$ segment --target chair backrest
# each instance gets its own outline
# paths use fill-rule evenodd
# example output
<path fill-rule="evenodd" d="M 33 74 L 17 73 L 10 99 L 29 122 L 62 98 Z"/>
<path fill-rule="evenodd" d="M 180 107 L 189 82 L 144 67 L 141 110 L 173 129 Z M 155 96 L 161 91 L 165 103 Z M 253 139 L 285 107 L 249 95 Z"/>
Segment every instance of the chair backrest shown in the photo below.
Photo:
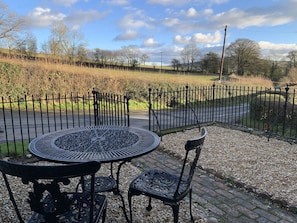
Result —
<path fill-rule="evenodd" d="M 201 127 L 201 134 L 197 139 L 187 140 L 185 144 L 185 149 L 186 153 L 184 158 L 179 180 L 178 185 L 176 189 L 175 196 L 176 197 L 186 192 L 190 188 L 192 180 L 197 164 L 201 151 L 205 139 L 207 134 L 207 130 L 204 126 L 202 129 Z M 189 168 L 187 172 L 186 170 L 187 168 L 187 164 L 189 164 Z M 190 155 L 192 151 L 195 155 L 191 156 Z M 186 184 L 182 184 L 181 182 L 182 182 L 186 181 Z"/>
<path fill-rule="evenodd" d="M 64 192 L 60 190 L 60 182 L 67 186 L 70 182 L 70 178 L 80 177 L 89 175 L 94 179 L 95 174 L 100 168 L 100 163 L 93 161 L 82 163 L 50 166 L 38 165 L 29 165 L 0 160 L 0 171 L 1 171 L 10 197 L 20 222 L 24 222 L 22 215 L 21 215 L 11 187 L 7 175 L 9 175 L 21 178 L 23 184 L 28 184 L 31 182 L 33 185 L 33 190 L 29 192 L 29 197 L 28 202 L 32 211 L 43 215 L 50 218 L 55 217 L 55 216 L 66 212 L 69 208 L 69 202 L 68 198 Z M 54 201 L 52 209 L 54 211 L 49 213 L 43 199 L 48 194 Z M 90 217 L 93 218 L 93 209 L 91 206 L 90 211 Z M 93 202 L 93 196 L 91 196 L 91 202 Z M 41 180 L 47 180 L 45 181 L 39 181 Z"/>

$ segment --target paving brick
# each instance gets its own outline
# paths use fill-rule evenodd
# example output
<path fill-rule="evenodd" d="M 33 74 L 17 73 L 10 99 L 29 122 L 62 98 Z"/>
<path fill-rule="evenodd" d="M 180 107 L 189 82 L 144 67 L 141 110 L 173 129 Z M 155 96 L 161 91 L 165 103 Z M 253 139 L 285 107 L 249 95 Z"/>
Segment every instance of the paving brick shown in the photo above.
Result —
<path fill-rule="evenodd" d="M 259 215 L 255 212 L 246 208 L 246 207 L 240 205 L 239 207 L 239 205 L 234 207 L 240 212 L 247 217 L 251 219 L 255 219 L 259 217 Z"/>
<path fill-rule="evenodd" d="M 277 223 L 290 223 L 290 221 L 282 220 L 281 220 Z M 296 221 L 297 220 L 293 221 L 296 222 Z"/>
<path fill-rule="evenodd" d="M 257 223 L 257 221 L 246 216 L 240 216 L 238 219 L 238 223 Z"/>
<path fill-rule="evenodd" d="M 237 210 L 231 207 L 226 204 L 219 204 L 219 207 L 224 211 L 225 211 L 228 216 L 229 216 L 229 215 L 233 217 L 237 217 L 241 215 L 241 213 Z"/>
<path fill-rule="evenodd" d="M 202 186 L 199 191 L 202 192 L 206 193 L 210 196 L 214 196 L 212 197 L 218 196 L 218 193 L 214 190 L 213 189 L 206 186 Z M 193 191 L 196 191 L 196 188 L 193 188 Z"/>
<path fill-rule="evenodd" d="M 272 222 L 276 222 L 279 221 L 279 217 L 276 216 L 265 210 L 257 208 L 258 209 L 253 210 L 261 216 L 264 217 Z"/>
<path fill-rule="evenodd" d="M 210 203 L 206 203 L 208 204 L 205 204 L 205 206 L 207 209 L 208 210 L 213 214 L 220 216 L 224 216 L 226 213 L 220 209 L 216 206 Z"/>
<path fill-rule="evenodd" d="M 198 169 L 193 178 L 193 210 L 203 210 L 204 213 L 209 213 L 209 216 L 213 216 L 217 218 L 220 223 L 257 223 L 273 222 L 282 223 L 293 223 L 297 222 L 297 215 L 285 209 L 273 204 L 267 200 L 258 197 L 252 193 L 250 193 L 240 188 L 233 188 L 228 186 L 220 179 L 214 177 L 203 171 Z M 176 173 L 180 166 L 180 162 L 171 156 L 159 151 L 155 151 L 149 156 L 143 156 L 133 160 L 131 163 L 142 169 L 146 169 L 156 167 L 164 169 L 172 173 Z"/>
<path fill-rule="evenodd" d="M 272 221 L 263 217 L 261 217 L 257 219 L 257 222 L 260 223 L 271 223 L 276 221 L 273 221 Z M 280 220 L 277 221 L 278 223 L 279 221 Z"/>
<path fill-rule="evenodd" d="M 214 185 L 223 190 L 230 190 L 231 188 L 222 182 L 218 181 L 213 182 Z"/>
<path fill-rule="evenodd" d="M 251 202 L 252 200 L 251 198 L 246 200 L 244 200 L 241 198 L 237 198 L 239 197 L 235 198 L 231 201 L 234 202 L 235 202 L 235 203 L 240 205 L 250 210 L 256 209 L 258 207 Z"/>
<path fill-rule="evenodd" d="M 292 222 L 296 223 L 297 221 L 297 214 L 291 213 L 288 214 L 288 211 L 282 208 L 283 209 L 278 208 L 274 208 L 272 212 L 281 219 L 283 219 L 283 221 L 289 222 L 294 223 Z"/>
<path fill-rule="evenodd" d="M 234 195 L 230 193 L 228 192 L 230 191 L 219 189 L 218 189 L 214 191 L 218 192 L 217 193 L 229 199 L 235 198 L 234 197 Z"/>

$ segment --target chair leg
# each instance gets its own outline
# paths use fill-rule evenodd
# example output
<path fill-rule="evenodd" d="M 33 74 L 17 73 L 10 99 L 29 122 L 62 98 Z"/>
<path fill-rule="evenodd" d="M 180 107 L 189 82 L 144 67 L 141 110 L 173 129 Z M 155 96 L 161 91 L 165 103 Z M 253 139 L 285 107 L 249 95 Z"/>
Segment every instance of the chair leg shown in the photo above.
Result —
<path fill-rule="evenodd" d="M 190 205 L 189 203 L 190 207 L 190 211 L 191 221 L 194 222 L 194 218 L 192 212 L 192 187 L 189 192 L 189 199 Z"/>
<path fill-rule="evenodd" d="M 130 192 L 128 192 L 128 196 L 129 208 L 130 219 L 130 223 L 132 223 L 132 196 Z"/>
<path fill-rule="evenodd" d="M 104 223 L 106 218 L 107 207 L 106 207 L 103 212 L 102 219 L 102 223 Z"/>
<path fill-rule="evenodd" d="M 147 211 L 151 211 L 152 209 L 151 202 L 152 198 L 150 196 L 149 198 L 149 203 L 147 207 L 146 208 Z"/>
<path fill-rule="evenodd" d="M 179 213 L 179 204 L 172 204 L 174 205 L 169 205 L 171 206 L 173 211 L 174 223 L 178 223 Z"/>

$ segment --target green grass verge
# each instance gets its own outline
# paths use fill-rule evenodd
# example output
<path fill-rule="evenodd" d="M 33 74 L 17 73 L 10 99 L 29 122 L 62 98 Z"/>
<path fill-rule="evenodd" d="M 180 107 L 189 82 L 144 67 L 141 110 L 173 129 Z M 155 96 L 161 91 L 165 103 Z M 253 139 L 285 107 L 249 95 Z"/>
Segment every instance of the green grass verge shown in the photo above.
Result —
<path fill-rule="evenodd" d="M 29 152 L 26 148 L 28 148 L 28 146 L 29 142 L 19 142 L 13 143 L 15 142 L 8 142 L 10 143 L 5 144 L 7 143 L 0 144 L 0 157 L 13 157 L 22 156 L 30 153 Z"/>

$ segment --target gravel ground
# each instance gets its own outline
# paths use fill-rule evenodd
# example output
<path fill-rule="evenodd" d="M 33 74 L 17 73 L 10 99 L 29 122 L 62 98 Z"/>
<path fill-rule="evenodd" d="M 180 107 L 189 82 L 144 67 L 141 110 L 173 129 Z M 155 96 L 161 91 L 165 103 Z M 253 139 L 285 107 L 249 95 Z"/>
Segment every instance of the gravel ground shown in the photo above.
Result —
<path fill-rule="evenodd" d="M 234 129 L 217 126 L 207 126 L 208 133 L 199 161 L 201 168 L 213 173 L 217 176 L 227 179 L 232 183 L 250 190 L 265 197 L 287 206 L 297 207 L 297 144 L 291 144 L 285 141 L 279 140 L 272 138 L 268 141 L 267 137 L 258 134 L 254 134 Z M 194 138 L 197 134 L 197 129 L 194 129 L 163 136 L 163 140 L 161 146 L 166 150 L 175 154 L 182 154 L 182 146 L 186 138 Z"/>
<path fill-rule="evenodd" d="M 272 138 L 268 141 L 266 137 L 261 136 L 233 129 L 216 126 L 207 126 L 208 133 L 204 145 L 199 161 L 200 167 L 213 173 L 218 176 L 229 179 L 233 182 L 239 182 L 241 186 L 248 188 L 252 188 L 255 193 L 266 194 L 273 199 L 285 201 L 287 205 L 293 206 L 297 206 L 297 149 L 297 145 Z M 147 204 L 147 198 L 140 196 L 133 199 L 135 210 L 133 210 L 133 216 L 136 223 L 141 222 L 149 223 L 164 222 L 172 222 L 172 212 L 170 207 L 166 207 L 161 203 L 154 200 L 154 209 L 150 212 L 145 211 L 145 204 Z M 169 134 L 162 137 L 160 148 L 178 157 L 183 156 L 184 150 L 184 144 L 187 139 L 195 138 L 200 134 L 197 129 L 192 129 L 181 132 Z M 17 219 L 9 198 L 3 181 L 0 181 L 0 206 L 3 207 L 0 216 L 0 222 L 13 222 Z M 120 198 L 108 192 L 108 210 L 106 222 L 108 223 L 125 222 L 123 212 L 119 207 L 121 204 Z M 128 186 L 130 181 L 140 173 L 140 170 L 131 164 L 127 164 L 122 167 L 121 178 L 122 191 L 127 191 Z M 25 207 L 26 198 L 22 195 L 26 189 L 22 185 L 17 179 L 13 178 L 12 181 L 17 193 L 18 201 L 21 205 L 24 213 L 28 215 L 28 211 Z M 180 217 L 180 222 L 189 222 L 188 205 L 187 201 L 181 204 Z M 207 214 L 197 208 L 194 213 L 196 222 L 207 222 Z M 103 165 L 98 174 L 108 174 L 108 169 Z M 127 194 L 123 194 L 126 201 L 127 201 Z M 38 162 L 41 164 L 46 164 L 46 162 Z"/>

